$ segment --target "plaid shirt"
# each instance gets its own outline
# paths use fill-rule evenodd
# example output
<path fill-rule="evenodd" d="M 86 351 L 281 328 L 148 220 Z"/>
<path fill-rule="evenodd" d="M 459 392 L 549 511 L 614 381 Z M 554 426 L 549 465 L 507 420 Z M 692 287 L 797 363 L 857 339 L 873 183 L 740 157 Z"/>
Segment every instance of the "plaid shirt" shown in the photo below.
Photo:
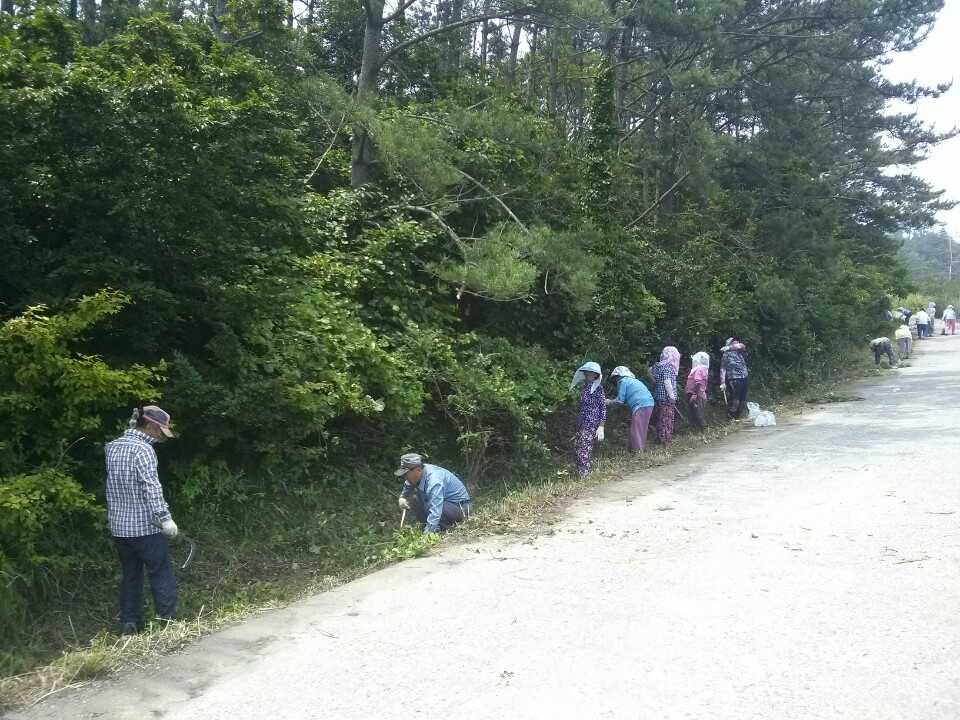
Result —
<path fill-rule="evenodd" d="M 157 457 L 151 445 L 155 442 L 153 438 L 136 429 L 128 429 L 119 438 L 105 445 L 105 455 L 107 475 L 106 490 L 108 517 L 112 535 L 116 537 L 141 537 L 162 532 L 153 522 L 161 523 L 172 518 L 164 498 L 157 471 Z"/>
<path fill-rule="evenodd" d="M 650 373 L 654 380 L 654 388 L 653 395 L 655 400 L 661 401 L 671 399 L 670 391 L 672 390 L 672 399 L 676 400 L 677 394 L 677 380 L 673 368 L 664 360 L 653 365 L 650 369 Z"/>

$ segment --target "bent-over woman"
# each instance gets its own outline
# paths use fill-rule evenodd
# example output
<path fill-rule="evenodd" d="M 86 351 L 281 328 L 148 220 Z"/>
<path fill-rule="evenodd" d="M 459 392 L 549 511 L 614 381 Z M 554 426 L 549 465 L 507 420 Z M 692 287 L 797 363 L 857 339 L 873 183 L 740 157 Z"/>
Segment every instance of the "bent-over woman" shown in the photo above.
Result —
<path fill-rule="evenodd" d="M 905 324 L 901 324 L 899 328 L 895 332 L 895 337 L 897 344 L 899 356 L 901 360 L 909 358 L 912 351 L 912 333 L 909 327 Z"/>
<path fill-rule="evenodd" d="M 655 403 L 653 397 L 645 385 L 625 366 L 618 366 L 612 371 L 611 376 L 617 384 L 617 396 L 615 400 L 607 400 L 608 404 L 615 403 L 629 405 L 631 413 L 631 418 L 628 445 L 628 449 L 632 452 L 643 452 L 649 425 Z"/>

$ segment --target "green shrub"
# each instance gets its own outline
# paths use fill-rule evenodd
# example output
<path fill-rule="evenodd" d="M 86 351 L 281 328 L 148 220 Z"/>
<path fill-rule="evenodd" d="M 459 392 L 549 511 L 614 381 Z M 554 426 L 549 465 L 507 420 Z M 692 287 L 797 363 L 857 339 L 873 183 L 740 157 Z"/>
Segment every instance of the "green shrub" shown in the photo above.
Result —
<path fill-rule="evenodd" d="M 81 564 L 86 560 L 76 534 L 89 534 L 103 513 L 92 492 L 101 480 L 102 459 L 99 446 L 111 424 L 104 419 L 156 395 L 155 382 L 160 379 L 164 367 L 148 368 L 137 364 L 125 369 L 110 368 L 101 358 L 80 351 L 86 333 L 129 302 L 125 295 L 108 290 L 86 296 L 55 314 L 38 305 L 0 324 L 0 424 L 6 435 L 0 446 L 0 647 L 14 647 L 13 638 L 24 626 L 24 611 L 42 585 L 34 576 L 43 570 Z"/>

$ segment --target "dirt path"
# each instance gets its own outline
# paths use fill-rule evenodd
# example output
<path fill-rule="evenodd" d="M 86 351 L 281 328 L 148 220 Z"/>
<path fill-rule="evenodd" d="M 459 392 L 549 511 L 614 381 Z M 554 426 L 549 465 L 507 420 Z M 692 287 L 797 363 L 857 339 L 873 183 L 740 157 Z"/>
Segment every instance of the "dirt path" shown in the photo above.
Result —
<path fill-rule="evenodd" d="M 599 489 L 569 512 L 550 535 L 507 540 L 495 538 L 395 566 L 330 592 L 210 637 L 152 667 L 48 702 L 15 718 L 158 718 L 182 720 L 471 718 L 629 718 L 713 720 L 827 719 L 956 720 L 960 715 L 960 497 L 960 467 L 955 442 L 960 425 L 960 342 L 960 335 L 920 343 L 913 365 L 851 390 L 865 399 L 806 411 L 774 429 L 751 429 L 664 466 Z"/>

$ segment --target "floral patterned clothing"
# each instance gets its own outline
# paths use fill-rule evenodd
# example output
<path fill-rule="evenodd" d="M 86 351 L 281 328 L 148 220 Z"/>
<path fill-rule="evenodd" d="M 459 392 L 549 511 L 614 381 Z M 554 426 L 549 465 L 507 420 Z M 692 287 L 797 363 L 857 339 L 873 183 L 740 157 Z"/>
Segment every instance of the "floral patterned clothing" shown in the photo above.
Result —
<path fill-rule="evenodd" d="M 581 428 L 590 427 L 595 431 L 599 424 L 605 422 L 606 418 L 606 404 L 604 391 L 602 385 L 598 385 L 596 389 L 591 392 L 592 383 L 586 383 L 580 396 L 579 415 L 579 424 Z"/>
<path fill-rule="evenodd" d="M 591 462 L 598 426 L 606 420 L 606 400 L 602 385 L 598 385 L 591 393 L 592 383 L 586 383 L 580 397 L 579 427 L 574 440 L 574 447 L 578 475 L 582 477 L 588 474 L 591 470 Z"/>
<path fill-rule="evenodd" d="M 674 431 L 675 415 L 675 402 L 667 397 L 666 399 L 656 401 L 656 415 L 658 439 L 661 444 L 666 444 L 670 442 Z"/>

